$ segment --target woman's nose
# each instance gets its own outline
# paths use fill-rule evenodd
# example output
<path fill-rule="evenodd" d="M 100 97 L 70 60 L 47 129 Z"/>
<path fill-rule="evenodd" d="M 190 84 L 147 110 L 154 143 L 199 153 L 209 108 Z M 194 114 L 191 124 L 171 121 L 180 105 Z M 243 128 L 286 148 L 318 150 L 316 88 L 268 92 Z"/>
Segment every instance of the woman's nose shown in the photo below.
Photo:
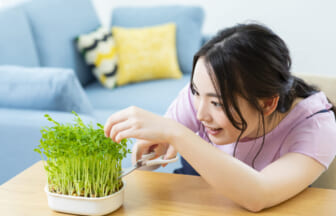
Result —
<path fill-rule="evenodd" d="M 208 112 L 208 107 L 203 103 L 205 102 L 199 102 L 197 109 L 197 116 L 196 116 L 199 121 L 209 122 L 211 119 L 211 117 Z"/>

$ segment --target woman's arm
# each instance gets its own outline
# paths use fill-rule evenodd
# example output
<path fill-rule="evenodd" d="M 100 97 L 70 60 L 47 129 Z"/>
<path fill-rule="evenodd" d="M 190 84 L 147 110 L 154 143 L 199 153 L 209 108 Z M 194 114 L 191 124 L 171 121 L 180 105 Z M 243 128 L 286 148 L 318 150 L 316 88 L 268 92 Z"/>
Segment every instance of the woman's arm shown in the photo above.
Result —
<path fill-rule="evenodd" d="M 218 191 L 238 204 L 251 211 L 256 212 L 268 207 L 276 205 L 292 197 L 300 192 L 317 179 L 325 169 L 323 165 L 311 158 L 302 154 L 296 153 L 289 153 L 285 155 L 259 172 L 250 167 L 237 159 L 217 149 L 187 129 L 178 129 L 174 135 L 170 139 L 170 144 L 174 146 L 179 153 L 186 159 L 207 182 Z"/>
<path fill-rule="evenodd" d="M 121 139 L 131 137 L 148 141 L 148 143 L 167 143 L 173 146 L 196 170 L 210 185 L 225 196 L 242 206 L 251 211 L 256 212 L 268 207 L 278 204 L 294 196 L 311 184 L 325 169 L 323 165 L 307 156 L 297 153 L 289 153 L 285 155 L 259 172 L 250 167 L 237 159 L 219 150 L 208 143 L 184 126 L 171 119 L 167 119 L 162 117 L 135 107 L 131 107 L 115 114 L 110 117 L 105 125 L 105 135 L 119 143 Z M 136 159 L 140 158 L 149 146 L 140 146 L 137 150 L 136 155 Z"/>

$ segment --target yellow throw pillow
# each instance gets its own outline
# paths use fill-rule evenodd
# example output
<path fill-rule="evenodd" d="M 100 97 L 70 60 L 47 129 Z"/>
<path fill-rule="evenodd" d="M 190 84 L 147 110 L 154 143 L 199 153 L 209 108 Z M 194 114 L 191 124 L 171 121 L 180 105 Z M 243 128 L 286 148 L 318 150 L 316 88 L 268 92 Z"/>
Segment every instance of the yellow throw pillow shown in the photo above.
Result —
<path fill-rule="evenodd" d="M 124 85 L 133 82 L 137 82 L 154 79 L 173 78 L 179 78 L 183 76 L 179 68 L 176 47 L 176 25 L 172 23 L 162 25 L 142 28 L 126 28 L 116 27 L 112 28 L 113 37 L 114 37 L 118 58 L 118 62 L 117 85 Z"/>

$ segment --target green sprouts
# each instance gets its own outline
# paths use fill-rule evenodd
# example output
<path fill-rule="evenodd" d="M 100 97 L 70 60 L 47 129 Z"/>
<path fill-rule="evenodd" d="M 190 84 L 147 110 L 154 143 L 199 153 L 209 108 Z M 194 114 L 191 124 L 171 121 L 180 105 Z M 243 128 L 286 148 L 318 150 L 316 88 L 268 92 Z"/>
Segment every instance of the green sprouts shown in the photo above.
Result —
<path fill-rule="evenodd" d="M 60 124 L 54 120 L 47 114 L 44 116 L 55 125 L 51 127 L 44 127 L 41 131 L 42 137 L 40 141 L 40 145 L 34 150 L 40 154 L 43 160 L 46 156 L 44 167 L 47 172 L 49 191 L 56 193 L 68 195 L 90 197 L 101 197 L 109 195 L 119 190 L 122 186 L 122 182 L 119 178 L 121 171 L 121 161 L 130 151 L 127 147 L 127 139 L 122 140 L 119 144 L 104 136 L 103 126 L 98 123 L 95 129 L 92 124 L 85 125 L 79 116 L 74 112 L 75 118 L 75 124 Z"/>

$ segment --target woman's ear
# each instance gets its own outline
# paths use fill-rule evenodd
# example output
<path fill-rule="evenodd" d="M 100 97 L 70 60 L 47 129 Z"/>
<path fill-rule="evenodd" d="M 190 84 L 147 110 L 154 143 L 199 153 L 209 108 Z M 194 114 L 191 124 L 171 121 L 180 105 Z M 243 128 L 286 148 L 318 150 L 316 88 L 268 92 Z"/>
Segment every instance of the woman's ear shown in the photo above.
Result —
<path fill-rule="evenodd" d="M 265 117 L 271 115 L 276 109 L 278 104 L 279 98 L 279 96 L 274 96 L 272 97 L 260 99 L 260 104 L 263 110 L 263 113 Z"/>

